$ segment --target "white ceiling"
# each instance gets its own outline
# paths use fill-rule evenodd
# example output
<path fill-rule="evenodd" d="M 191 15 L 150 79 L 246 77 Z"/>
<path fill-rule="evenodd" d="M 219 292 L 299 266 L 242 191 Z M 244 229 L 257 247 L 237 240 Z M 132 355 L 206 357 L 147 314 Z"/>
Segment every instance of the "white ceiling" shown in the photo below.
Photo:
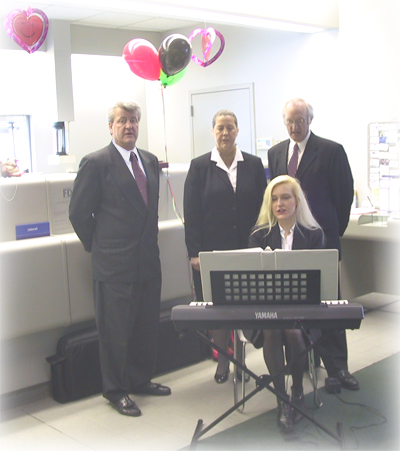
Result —
<path fill-rule="evenodd" d="M 2 0 L 0 6 L 0 16 L 4 18 L 7 14 L 16 9 L 26 10 L 28 7 L 40 9 L 46 14 L 49 19 L 53 19 L 69 21 L 74 24 L 110 28 L 143 30 L 147 31 L 162 32 L 184 27 L 198 26 L 204 19 L 196 15 L 195 7 L 211 12 L 230 13 L 236 16 L 249 16 L 248 11 L 252 11 L 251 16 L 274 19 L 320 26 L 325 29 L 337 26 L 337 0 L 248 0 L 244 2 L 240 0 L 219 0 L 218 5 L 215 5 L 215 0 L 204 0 L 197 6 L 187 6 L 189 0 L 159 0 L 154 2 L 150 0 L 109 0 L 103 4 L 101 0 L 53 0 L 34 2 L 29 2 L 18 0 Z M 156 7 L 154 12 L 149 12 L 149 6 Z M 176 10 L 175 6 L 180 7 L 180 11 Z"/>
<path fill-rule="evenodd" d="M 134 14 L 130 12 L 116 11 L 111 10 L 113 0 L 110 0 L 110 10 L 106 11 L 101 8 L 90 7 L 85 4 L 85 0 L 82 0 L 81 5 L 68 5 L 68 2 L 60 2 L 56 0 L 51 0 L 44 2 L 31 2 L 25 5 L 23 1 L 13 0 L 2 0 L 0 7 L 0 16 L 5 17 L 12 11 L 16 9 L 27 10 L 29 6 L 43 11 L 49 19 L 53 19 L 69 21 L 74 24 L 111 28 L 143 30 L 149 31 L 160 32 L 187 26 L 191 26 L 198 23 L 198 21 L 183 20 L 178 18 L 158 17 L 154 15 Z"/>

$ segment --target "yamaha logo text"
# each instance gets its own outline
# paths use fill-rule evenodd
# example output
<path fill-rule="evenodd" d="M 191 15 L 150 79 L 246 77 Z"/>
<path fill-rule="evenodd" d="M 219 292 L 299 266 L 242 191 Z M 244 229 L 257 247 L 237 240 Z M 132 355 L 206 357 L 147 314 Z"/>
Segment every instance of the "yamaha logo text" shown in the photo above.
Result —
<path fill-rule="evenodd" d="M 278 315 L 276 311 L 275 312 L 271 311 L 272 312 L 255 312 L 255 317 L 257 320 L 261 320 L 265 319 L 269 320 L 270 319 L 278 319 Z"/>

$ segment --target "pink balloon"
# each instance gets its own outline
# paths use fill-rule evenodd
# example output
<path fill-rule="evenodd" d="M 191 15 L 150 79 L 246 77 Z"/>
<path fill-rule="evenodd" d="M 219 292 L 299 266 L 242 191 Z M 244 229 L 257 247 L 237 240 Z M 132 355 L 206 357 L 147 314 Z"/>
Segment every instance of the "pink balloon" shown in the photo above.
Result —
<path fill-rule="evenodd" d="M 210 27 L 206 30 L 202 29 L 196 29 L 190 34 L 188 38 L 191 43 L 194 37 L 200 34 L 202 38 L 203 60 L 200 60 L 196 55 L 192 54 L 192 60 L 197 64 L 201 65 L 202 67 L 206 67 L 216 61 L 220 56 L 224 50 L 225 42 L 224 38 L 222 34 L 216 30 Z M 209 60 L 208 60 L 215 36 L 218 36 L 220 40 L 220 47 L 216 54 Z"/>
<path fill-rule="evenodd" d="M 154 81 L 159 79 L 161 69 L 158 56 L 158 53 L 156 49 L 148 40 L 140 39 L 133 39 L 126 44 L 123 50 L 123 57 L 129 66 L 132 72 L 138 76 L 145 79 Z"/>
<path fill-rule="evenodd" d="M 32 53 L 39 49 L 45 40 L 47 36 L 49 25 L 48 19 L 45 13 L 38 9 L 29 8 L 26 10 L 15 10 L 8 14 L 4 22 L 5 29 L 7 33 L 18 45 L 29 53 Z"/>

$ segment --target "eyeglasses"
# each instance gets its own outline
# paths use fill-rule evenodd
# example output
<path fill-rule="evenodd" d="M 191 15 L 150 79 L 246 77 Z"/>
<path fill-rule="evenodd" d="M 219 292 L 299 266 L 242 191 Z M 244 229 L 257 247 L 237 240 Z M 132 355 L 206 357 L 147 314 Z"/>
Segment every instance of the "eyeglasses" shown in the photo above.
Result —
<path fill-rule="evenodd" d="M 306 123 L 306 119 L 302 118 L 296 120 L 295 121 L 290 119 L 284 121 L 285 125 L 289 126 L 293 126 L 295 123 L 298 126 L 304 125 Z"/>

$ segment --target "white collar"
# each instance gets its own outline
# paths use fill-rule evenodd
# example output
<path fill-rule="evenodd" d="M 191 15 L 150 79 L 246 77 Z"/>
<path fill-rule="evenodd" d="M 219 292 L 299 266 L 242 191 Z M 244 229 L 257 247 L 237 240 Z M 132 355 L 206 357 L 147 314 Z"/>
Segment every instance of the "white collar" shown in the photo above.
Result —
<path fill-rule="evenodd" d="M 130 151 L 125 149 L 116 143 L 114 139 L 112 139 L 112 141 L 114 145 L 120 153 L 123 158 L 127 163 L 130 162 L 130 158 L 131 152 L 134 152 L 138 158 L 139 162 L 140 161 L 138 153 L 136 146 Z"/>
<path fill-rule="evenodd" d="M 285 231 L 282 226 L 278 223 L 280 231 L 282 237 L 285 237 Z M 296 224 L 295 222 L 294 224 L 291 228 L 290 230 L 290 234 L 287 236 L 293 235 Z"/>
<path fill-rule="evenodd" d="M 223 161 L 221 156 L 216 147 L 213 148 L 211 152 L 211 161 L 217 162 L 217 166 L 226 171 L 229 171 L 237 167 L 237 163 L 240 161 L 244 161 L 243 155 L 238 146 L 236 144 L 236 150 L 234 159 L 230 168 L 227 168 L 226 164 Z"/>

